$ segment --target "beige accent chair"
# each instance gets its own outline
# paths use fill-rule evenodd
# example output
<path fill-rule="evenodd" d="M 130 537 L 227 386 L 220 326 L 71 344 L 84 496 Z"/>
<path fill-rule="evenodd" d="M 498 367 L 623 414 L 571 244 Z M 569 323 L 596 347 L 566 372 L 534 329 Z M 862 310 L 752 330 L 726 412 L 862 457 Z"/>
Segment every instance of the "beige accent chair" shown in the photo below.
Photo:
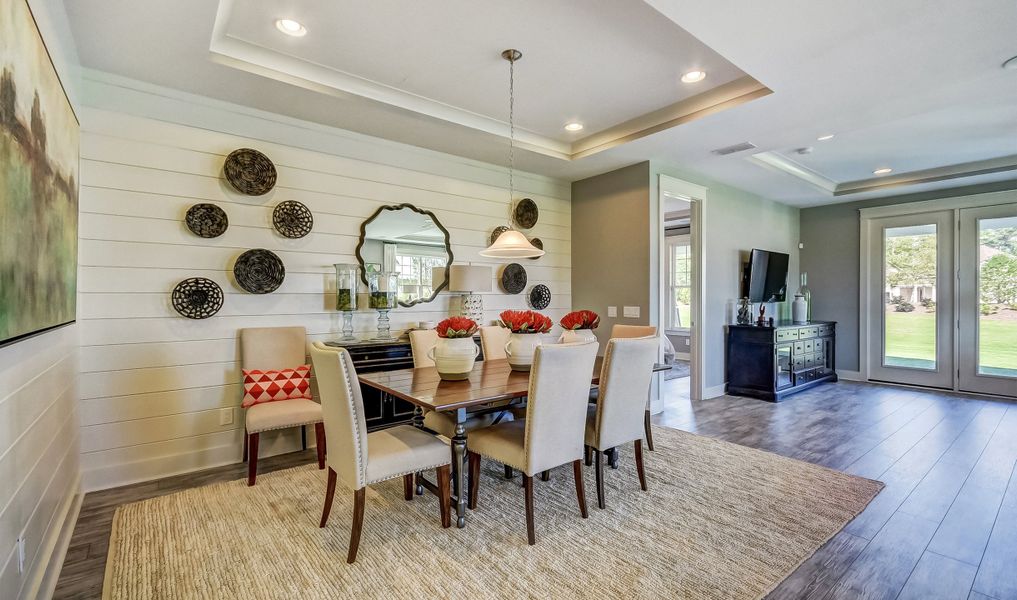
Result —
<path fill-rule="evenodd" d="M 543 345 L 537 348 L 530 376 L 526 419 L 503 423 L 475 431 L 468 437 L 470 508 L 477 508 L 481 455 L 522 472 L 525 492 L 527 535 L 529 545 L 535 545 L 533 494 L 533 478 L 536 474 L 572 462 L 578 500 L 582 517 L 588 516 L 583 485 L 581 461 L 584 449 L 584 430 L 590 379 L 596 359 L 598 343 Z"/>
<path fill-rule="evenodd" d="M 318 385 L 326 433 L 333 450 L 327 457 L 328 481 L 320 527 L 326 526 L 334 496 L 337 477 L 354 490 L 353 520 L 347 559 L 348 564 L 355 561 L 360 539 L 364 513 L 366 486 L 397 477 L 403 477 L 404 500 L 412 501 L 415 475 L 422 471 L 436 468 L 441 522 L 443 528 L 451 527 L 450 450 L 448 444 L 437 437 L 412 426 L 402 425 L 367 433 L 361 390 L 351 357 L 345 349 L 328 347 L 317 341 L 310 349 Z"/>
<path fill-rule="evenodd" d="M 643 337 L 656 336 L 657 332 L 657 328 L 653 326 L 625 325 L 617 324 L 612 327 L 611 338 L 639 338 Z M 645 438 L 647 442 L 647 450 L 654 451 L 651 424 L 651 417 L 649 405 L 649 391 L 647 391 L 647 396 L 644 414 L 644 426 Z M 616 463 L 612 463 L 613 468 L 617 468 Z"/>
<path fill-rule="evenodd" d="M 639 338 L 614 338 L 608 342 L 600 377 L 600 393 L 597 405 L 589 408 L 585 432 L 585 443 L 594 453 L 598 507 L 605 508 L 604 478 L 602 452 L 634 441 L 636 465 L 642 491 L 647 489 L 644 470 L 642 449 L 643 425 L 639 408 L 645 408 L 659 342 L 656 336 Z"/>
<path fill-rule="evenodd" d="M 437 343 L 439 336 L 435 330 L 417 330 L 408 332 L 414 364 L 414 368 L 434 367 L 434 362 L 428 355 Z M 424 412 L 424 427 L 450 439 L 454 437 L 455 419 L 448 413 L 428 410 Z M 512 419 L 512 414 L 497 412 L 468 417 L 464 427 L 469 432 L 499 422 Z"/>
<path fill-rule="evenodd" d="M 317 402 L 309 399 L 293 399 L 256 404 L 246 409 L 243 460 L 248 462 L 248 485 L 253 486 L 256 482 L 260 433 L 271 430 L 301 427 L 302 447 L 306 450 L 306 437 L 304 426 L 315 425 L 319 469 L 324 469 L 326 446 L 321 407 Z M 302 327 L 278 327 L 274 328 L 249 328 L 240 330 L 242 369 L 278 370 L 306 364 L 306 330 Z"/>
<path fill-rule="evenodd" d="M 507 358 L 505 347 L 509 341 L 511 333 L 509 329 L 496 324 L 495 326 L 481 326 L 479 329 L 483 352 L 485 360 L 495 360 Z"/>

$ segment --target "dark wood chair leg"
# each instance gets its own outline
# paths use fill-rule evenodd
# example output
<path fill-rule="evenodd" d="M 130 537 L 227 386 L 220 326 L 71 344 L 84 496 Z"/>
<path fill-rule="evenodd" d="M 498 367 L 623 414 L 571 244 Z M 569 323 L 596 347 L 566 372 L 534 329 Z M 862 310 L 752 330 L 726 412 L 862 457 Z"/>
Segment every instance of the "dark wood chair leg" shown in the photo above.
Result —
<path fill-rule="evenodd" d="M 608 459 L 609 464 L 611 468 L 617 470 L 619 465 L 618 460 L 619 453 L 617 448 L 612 448 L 606 451 Z"/>
<path fill-rule="evenodd" d="M 641 488 L 643 491 L 647 491 L 647 487 L 644 468 L 642 449 L 642 440 L 635 440 L 635 460 Z"/>
<path fill-rule="evenodd" d="M 404 499 L 407 501 L 411 501 L 414 496 L 415 478 L 415 474 L 411 473 L 403 476 L 404 492 Z"/>
<path fill-rule="evenodd" d="M 249 435 L 247 432 L 246 427 L 244 432 L 243 453 L 243 462 L 247 463 L 248 459 L 248 451 L 249 453 L 248 445 L 248 441 Z"/>
<path fill-rule="evenodd" d="M 550 480 L 550 474 L 549 470 L 546 470 L 541 473 L 541 480 L 546 482 Z"/>
<path fill-rule="evenodd" d="M 468 459 L 468 507 L 472 510 L 476 509 L 479 495 L 479 488 L 481 457 L 479 454 L 467 451 Z"/>
<path fill-rule="evenodd" d="M 348 552 L 347 563 L 351 564 L 355 562 L 360 541 L 365 505 L 365 497 L 366 487 L 358 489 L 354 493 L 354 508 L 350 542 Z"/>
<path fill-rule="evenodd" d="M 577 459 L 573 463 L 574 476 L 577 496 L 581 514 L 584 519 L 588 518 L 588 513 L 585 495 L 582 466 L 581 461 Z"/>
<path fill-rule="evenodd" d="M 326 449 L 325 431 L 323 423 L 315 423 L 316 446 L 318 463 L 318 469 L 325 469 Z"/>
<path fill-rule="evenodd" d="M 606 509 L 604 485 L 604 462 L 601 451 L 595 449 L 594 452 L 595 470 L 598 507 L 601 509 Z"/>
<path fill-rule="evenodd" d="M 592 447 L 588 446 L 584 446 L 584 458 L 586 466 L 591 466 L 593 463 L 593 451 Z"/>
<path fill-rule="evenodd" d="M 302 450 L 307 451 L 307 437 L 306 426 L 300 426 L 301 436 L 301 440 Z"/>
<path fill-rule="evenodd" d="M 248 486 L 254 486 L 256 481 L 257 472 L 258 452 L 260 436 L 260 433 L 253 433 L 248 436 L 249 440 L 248 444 L 249 448 L 248 467 Z"/>
<path fill-rule="evenodd" d="M 504 465 L 504 473 L 505 479 L 510 480 L 512 479 L 514 475 L 512 467 L 508 465 Z"/>
<path fill-rule="evenodd" d="M 533 496 L 533 478 L 523 473 L 525 496 L 527 533 L 528 545 L 535 545 L 534 515 Z"/>
<path fill-rule="evenodd" d="M 649 451 L 653 451 L 654 447 L 652 435 L 651 422 L 651 414 L 649 408 L 646 408 L 644 415 L 644 425 L 645 435 L 647 443 L 647 448 Z"/>
<path fill-rule="evenodd" d="M 441 524 L 443 528 L 447 528 L 451 527 L 451 512 L 450 465 L 446 465 L 437 468 L 437 485 L 439 489 L 439 501 Z M 471 498 L 476 497 L 471 494 Z"/>
<path fill-rule="evenodd" d="M 328 519 L 333 502 L 337 479 L 337 474 L 333 469 L 329 468 L 328 471 L 328 479 L 325 500 L 320 525 L 321 529 L 325 527 Z"/>

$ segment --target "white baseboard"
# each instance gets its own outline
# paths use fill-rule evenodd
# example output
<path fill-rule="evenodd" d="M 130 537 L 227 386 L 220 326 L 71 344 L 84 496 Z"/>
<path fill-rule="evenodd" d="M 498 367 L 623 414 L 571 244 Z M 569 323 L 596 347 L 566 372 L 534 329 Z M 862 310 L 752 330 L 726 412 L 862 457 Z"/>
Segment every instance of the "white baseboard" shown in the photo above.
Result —
<path fill-rule="evenodd" d="M 718 397 L 725 395 L 726 389 L 726 383 L 717 386 L 709 387 L 704 390 L 703 398 L 708 399 Z"/>
<path fill-rule="evenodd" d="M 863 375 L 860 371 L 853 371 L 837 369 L 838 378 L 849 381 L 867 381 Z"/>
<path fill-rule="evenodd" d="M 73 492 L 69 494 L 58 514 L 60 519 L 59 527 L 52 527 L 45 543 L 40 549 L 40 554 L 48 557 L 46 563 L 38 568 L 35 575 L 23 591 L 22 598 L 51 598 L 55 590 L 77 521 L 84 495 L 80 488 L 81 478 L 80 473 L 76 478 L 72 488 Z"/>

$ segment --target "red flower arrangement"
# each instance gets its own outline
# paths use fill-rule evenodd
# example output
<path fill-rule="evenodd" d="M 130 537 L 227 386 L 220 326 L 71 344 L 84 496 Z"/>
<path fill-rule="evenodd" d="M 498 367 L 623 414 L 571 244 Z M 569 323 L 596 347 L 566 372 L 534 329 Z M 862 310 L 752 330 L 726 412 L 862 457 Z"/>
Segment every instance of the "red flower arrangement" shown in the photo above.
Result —
<path fill-rule="evenodd" d="M 523 334 L 532 333 L 546 333 L 552 328 L 553 322 L 550 318 L 532 310 L 522 311 L 505 310 L 500 315 L 501 324 L 513 333 L 519 333 Z"/>
<path fill-rule="evenodd" d="M 436 327 L 436 331 L 439 337 L 451 339 L 472 337 L 476 332 L 478 327 L 475 321 L 465 317 L 450 317 L 440 322 Z"/>
<path fill-rule="evenodd" d="M 560 324 L 562 328 L 568 330 L 595 329 L 599 326 L 600 318 L 598 314 L 589 310 L 572 311 L 567 314 L 561 319 Z"/>

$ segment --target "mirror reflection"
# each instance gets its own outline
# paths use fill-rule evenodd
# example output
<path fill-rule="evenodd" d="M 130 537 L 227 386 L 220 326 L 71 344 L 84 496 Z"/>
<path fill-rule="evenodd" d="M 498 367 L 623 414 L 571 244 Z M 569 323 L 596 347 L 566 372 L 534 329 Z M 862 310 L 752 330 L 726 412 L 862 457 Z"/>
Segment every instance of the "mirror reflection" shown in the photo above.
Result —
<path fill-rule="evenodd" d="M 430 212 L 420 210 L 407 204 L 394 207 L 384 207 L 364 224 L 357 254 L 365 276 L 365 283 L 371 280 L 370 273 L 397 273 L 397 283 L 396 298 L 401 306 L 407 306 L 433 300 L 438 291 L 447 287 L 447 269 L 451 256 L 448 233 Z"/>

